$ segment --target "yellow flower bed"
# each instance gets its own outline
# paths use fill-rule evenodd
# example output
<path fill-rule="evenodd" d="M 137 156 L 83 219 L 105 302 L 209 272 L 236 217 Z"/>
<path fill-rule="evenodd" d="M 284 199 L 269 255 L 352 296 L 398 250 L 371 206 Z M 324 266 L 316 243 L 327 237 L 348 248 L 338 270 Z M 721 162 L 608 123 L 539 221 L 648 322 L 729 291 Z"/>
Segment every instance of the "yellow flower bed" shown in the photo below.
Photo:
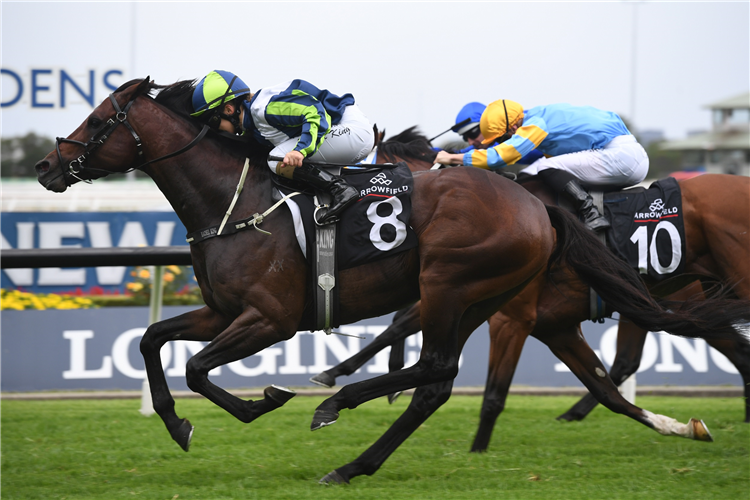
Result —
<path fill-rule="evenodd" d="M 95 307 L 94 302 L 88 298 L 69 295 L 47 294 L 36 294 L 14 290 L 0 289 L 0 310 L 24 310 L 31 309 L 35 310 L 58 309 L 84 309 Z"/>
<path fill-rule="evenodd" d="M 125 295 L 102 293 L 101 287 L 94 287 L 84 295 L 31 293 L 12 290 L 0 289 L 0 310 L 82 309 L 103 307 L 136 306 L 149 305 L 152 277 L 150 268 L 142 267 L 135 267 L 130 274 L 134 280 L 125 284 Z M 194 284 L 195 278 L 186 266 L 164 265 L 163 276 L 164 286 L 162 304 L 167 305 L 204 305 L 199 288 Z"/>

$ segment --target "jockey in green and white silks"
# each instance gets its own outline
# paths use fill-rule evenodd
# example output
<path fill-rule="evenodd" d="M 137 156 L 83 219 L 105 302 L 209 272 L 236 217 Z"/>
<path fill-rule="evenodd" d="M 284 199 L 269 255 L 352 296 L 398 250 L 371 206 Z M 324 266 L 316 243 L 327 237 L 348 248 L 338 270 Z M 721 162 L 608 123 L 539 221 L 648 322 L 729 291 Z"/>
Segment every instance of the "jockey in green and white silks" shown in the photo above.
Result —
<path fill-rule="evenodd" d="M 226 71 L 212 71 L 197 84 L 193 94 L 193 115 L 226 132 L 243 135 L 249 139 L 273 148 L 270 155 L 285 158 L 280 162 L 268 160 L 269 166 L 275 174 L 309 184 L 331 194 L 334 199 L 320 223 L 333 222 L 346 207 L 358 199 L 358 192 L 340 177 L 332 175 L 308 163 L 303 163 L 304 159 L 325 163 L 356 164 L 368 155 L 373 148 L 375 140 L 373 128 L 368 120 L 360 110 L 351 94 L 345 94 L 340 97 L 302 80 L 294 80 L 260 90 L 253 95 L 238 76 Z"/>
<path fill-rule="evenodd" d="M 270 155 L 282 157 L 291 150 L 299 151 L 306 158 L 322 162 L 343 163 L 358 163 L 372 151 L 375 137 L 372 126 L 356 104 L 353 96 L 349 93 L 339 97 L 326 90 L 321 90 L 304 80 L 294 80 L 260 90 L 249 100 L 241 104 L 247 110 L 242 123 L 243 129 L 250 133 L 257 141 L 275 147 Z M 276 168 L 276 162 L 268 162 L 272 169 Z"/>

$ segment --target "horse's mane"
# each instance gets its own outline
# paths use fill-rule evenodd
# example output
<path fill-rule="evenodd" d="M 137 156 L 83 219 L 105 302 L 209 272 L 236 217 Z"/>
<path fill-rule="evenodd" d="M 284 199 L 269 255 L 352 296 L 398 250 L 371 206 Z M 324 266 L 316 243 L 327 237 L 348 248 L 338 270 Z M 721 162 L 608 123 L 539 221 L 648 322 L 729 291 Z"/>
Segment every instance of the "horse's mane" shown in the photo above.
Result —
<path fill-rule="evenodd" d="M 192 96 L 197 80 L 183 80 L 169 85 L 159 85 L 152 81 L 149 82 L 144 95 L 196 125 L 200 127 L 204 124 L 189 114 L 193 112 L 192 103 Z M 228 147 L 244 155 L 256 156 L 264 162 L 269 150 L 266 146 L 258 144 L 253 141 L 240 141 L 226 136 L 221 133 L 211 133 L 207 136 L 218 140 Z M 125 89 L 134 84 L 142 82 L 142 79 L 136 79 L 125 83 L 118 88 L 115 93 Z"/>
<path fill-rule="evenodd" d="M 144 95 L 152 98 L 157 102 L 171 110 L 183 116 L 189 117 L 192 110 L 192 94 L 195 88 L 196 80 L 183 80 L 170 85 L 159 85 L 152 81 L 148 82 Z M 133 79 L 123 84 L 113 92 L 118 93 L 125 90 L 135 84 L 141 83 L 143 79 Z"/>
<path fill-rule="evenodd" d="M 380 143 L 378 147 L 379 152 L 386 156 L 405 158 L 433 162 L 437 154 L 433 148 L 428 138 L 419 130 L 417 126 L 413 126 L 400 133 Z"/>
<path fill-rule="evenodd" d="M 157 102 L 177 113 L 188 117 L 192 111 L 192 95 L 195 88 L 196 80 L 183 80 L 170 85 L 160 86 L 155 84 L 149 87 L 149 94 L 155 90 L 160 90 L 153 99 Z"/>

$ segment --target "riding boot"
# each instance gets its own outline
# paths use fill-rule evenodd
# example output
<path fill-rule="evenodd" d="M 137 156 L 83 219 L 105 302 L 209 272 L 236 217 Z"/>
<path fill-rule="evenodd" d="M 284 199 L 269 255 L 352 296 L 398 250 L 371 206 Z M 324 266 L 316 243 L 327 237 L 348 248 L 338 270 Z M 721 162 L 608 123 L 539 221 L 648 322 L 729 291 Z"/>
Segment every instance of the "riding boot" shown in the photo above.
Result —
<path fill-rule="evenodd" d="M 302 166 L 295 168 L 292 175 L 292 179 L 298 181 L 308 184 L 315 188 L 325 192 L 331 195 L 332 199 L 330 206 L 326 213 L 317 223 L 324 224 L 334 222 L 337 218 L 348 206 L 359 198 L 359 192 L 345 181 L 342 177 L 332 175 L 312 165 L 304 164 Z"/>
<path fill-rule="evenodd" d="M 577 181 L 571 179 L 564 187 L 564 191 L 574 200 L 578 212 L 583 218 L 584 224 L 590 229 L 597 232 L 610 228 L 610 223 L 599 211 L 595 205 L 591 196 L 588 192 L 583 189 Z"/>

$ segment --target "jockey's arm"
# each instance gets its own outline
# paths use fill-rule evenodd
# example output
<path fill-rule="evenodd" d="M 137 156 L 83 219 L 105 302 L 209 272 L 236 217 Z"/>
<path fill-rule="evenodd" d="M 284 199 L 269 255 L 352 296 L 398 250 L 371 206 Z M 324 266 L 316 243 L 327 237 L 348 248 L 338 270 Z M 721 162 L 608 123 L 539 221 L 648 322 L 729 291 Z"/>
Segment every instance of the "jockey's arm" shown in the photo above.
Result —
<path fill-rule="evenodd" d="M 297 144 L 291 153 L 298 153 L 304 158 L 310 157 L 318 150 L 331 126 L 331 119 L 321 102 L 311 96 L 299 90 L 290 95 L 279 96 L 273 99 L 266 109 L 266 118 L 268 123 L 280 129 L 288 127 L 294 124 L 300 126 L 300 136 Z M 299 156 L 294 154 L 289 158 L 284 158 L 292 161 Z M 287 163 L 294 166 L 296 163 Z"/>
<path fill-rule="evenodd" d="M 493 170 L 499 169 L 517 162 L 537 148 L 548 135 L 543 127 L 545 123 L 541 120 L 535 120 L 518 128 L 508 140 L 487 149 L 470 151 L 461 156 L 464 165 Z"/>
<path fill-rule="evenodd" d="M 435 163 L 446 165 L 462 165 L 464 156 L 463 154 L 459 154 L 449 153 L 446 151 L 439 151 L 435 159 Z"/>

